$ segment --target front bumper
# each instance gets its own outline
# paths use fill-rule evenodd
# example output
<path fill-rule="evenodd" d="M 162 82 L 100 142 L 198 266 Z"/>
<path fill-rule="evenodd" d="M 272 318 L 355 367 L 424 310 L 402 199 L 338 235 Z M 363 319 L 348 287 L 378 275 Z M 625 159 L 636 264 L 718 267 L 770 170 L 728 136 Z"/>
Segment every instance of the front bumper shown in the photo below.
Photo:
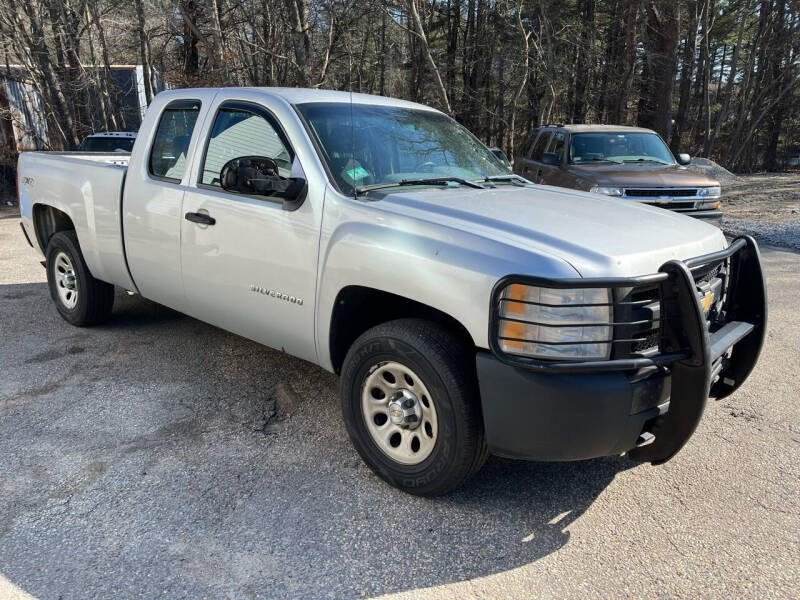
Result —
<path fill-rule="evenodd" d="M 498 316 L 494 308 L 489 336 L 492 353 L 479 352 L 476 360 L 486 434 L 490 450 L 497 455 L 538 460 L 575 460 L 628 452 L 633 460 L 660 463 L 670 459 L 688 441 L 699 423 L 709 396 L 723 398 L 741 386 L 755 365 L 764 340 L 767 316 L 766 291 L 757 244 L 750 236 L 735 239 L 726 250 L 685 261 L 668 261 L 656 274 L 633 278 L 549 280 L 520 276 L 505 277 L 493 292 L 493 308 L 498 306 L 501 290 L 511 281 L 558 288 L 603 287 L 634 289 L 644 286 L 659 286 L 660 301 L 658 353 L 646 356 L 633 356 L 603 361 L 553 362 L 505 354 L 498 347 Z M 728 281 L 717 319 L 712 324 L 707 320 L 692 272 L 716 263 L 725 263 Z"/>

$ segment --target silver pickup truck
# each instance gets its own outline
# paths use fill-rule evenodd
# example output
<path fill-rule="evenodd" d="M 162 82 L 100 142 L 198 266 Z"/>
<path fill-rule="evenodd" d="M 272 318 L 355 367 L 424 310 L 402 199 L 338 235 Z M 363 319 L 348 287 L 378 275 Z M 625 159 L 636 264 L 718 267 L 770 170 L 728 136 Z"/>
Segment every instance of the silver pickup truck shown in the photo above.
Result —
<path fill-rule="evenodd" d="M 149 108 L 131 154 L 23 153 L 18 162 L 23 234 L 45 258 L 50 294 L 62 318 L 77 326 L 95 325 L 111 317 L 115 285 L 230 331 L 314 363 L 340 376 L 342 412 L 353 444 L 368 465 L 389 483 L 417 495 L 437 495 L 459 486 L 480 469 L 488 453 L 524 459 L 563 461 L 627 453 L 633 460 L 658 464 L 674 456 L 696 429 L 709 396 L 724 397 L 741 385 L 755 365 L 766 331 L 766 297 L 758 249 L 750 237 L 728 243 L 718 228 L 681 215 L 598 195 L 536 185 L 508 171 L 484 145 L 449 117 L 423 105 L 374 96 L 314 90 L 262 88 L 258 89 L 189 89 L 160 93 Z"/>

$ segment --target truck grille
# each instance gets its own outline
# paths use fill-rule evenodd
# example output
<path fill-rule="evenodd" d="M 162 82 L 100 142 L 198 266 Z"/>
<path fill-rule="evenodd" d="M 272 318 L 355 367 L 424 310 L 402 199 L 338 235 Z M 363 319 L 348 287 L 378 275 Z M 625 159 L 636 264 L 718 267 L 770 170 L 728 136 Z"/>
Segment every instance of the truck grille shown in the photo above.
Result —
<path fill-rule="evenodd" d="M 625 188 L 625 195 L 631 197 L 649 198 L 652 197 L 695 197 L 697 194 L 697 188 Z"/>
<path fill-rule="evenodd" d="M 615 345 L 612 357 L 617 359 L 647 357 L 667 351 L 662 345 L 663 337 L 661 307 L 661 286 L 654 285 L 646 288 L 624 289 L 616 290 L 614 322 L 626 324 L 615 327 L 614 339 L 619 341 Z M 698 296 L 702 300 L 710 292 L 714 294 L 713 301 L 706 313 L 709 331 L 713 333 L 723 325 L 725 316 L 721 311 L 728 280 L 728 259 L 723 261 L 702 266 L 692 271 Z"/>
<path fill-rule="evenodd" d="M 678 211 L 687 211 L 694 210 L 696 205 L 694 201 L 671 201 L 667 202 L 648 202 L 649 205 L 654 206 L 661 208 Z"/>

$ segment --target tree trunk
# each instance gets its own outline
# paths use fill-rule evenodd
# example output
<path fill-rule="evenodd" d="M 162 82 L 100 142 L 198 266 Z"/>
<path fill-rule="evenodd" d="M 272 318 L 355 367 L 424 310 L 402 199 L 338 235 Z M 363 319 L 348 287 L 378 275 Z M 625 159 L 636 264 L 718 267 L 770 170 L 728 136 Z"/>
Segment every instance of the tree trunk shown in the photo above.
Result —
<path fill-rule="evenodd" d="M 111 126 L 115 130 L 119 128 L 115 107 L 120 106 L 112 96 L 116 97 L 115 89 L 104 29 L 99 14 L 96 1 L 90 0 L 86 0 L 86 4 L 88 8 L 92 21 L 98 34 L 98 40 L 100 47 L 100 55 L 102 59 L 102 77 L 97 77 L 100 81 L 100 92 L 102 96 L 101 100 L 104 104 Z"/>
<path fill-rule="evenodd" d="M 637 43 L 637 34 L 641 4 L 641 0 L 631 0 L 628 6 L 625 21 L 625 69 L 622 78 L 622 83 L 616 98 L 614 120 L 615 124 L 624 124 L 628 122 L 628 102 L 635 74 Z"/>
<path fill-rule="evenodd" d="M 587 95 L 587 86 L 591 76 L 591 60 L 594 48 L 595 24 L 595 0 L 579 0 L 579 16 L 581 23 L 581 32 L 579 44 L 577 48 L 578 54 L 575 72 L 575 100 L 571 122 L 576 123 L 584 123 L 586 118 Z"/>
<path fill-rule="evenodd" d="M 428 65 L 434 77 L 435 84 L 440 95 L 444 111 L 448 114 L 452 114 L 452 111 L 447 93 L 438 68 L 430 50 L 426 33 L 416 6 L 416 0 L 408 0 L 407 4 L 413 27 Z"/>
<path fill-rule="evenodd" d="M 689 18 L 686 37 L 683 48 L 681 60 L 681 73 L 679 87 L 679 102 L 672 136 L 670 142 L 670 148 L 673 153 L 680 152 L 682 141 L 681 137 L 684 132 L 689 106 L 692 77 L 695 62 L 694 58 L 698 29 L 698 0 L 692 0 L 688 5 Z"/>
<path fill-rule="evenodd" d="M 639 125 L 653 129 L 666 139 L 670 139 L 672 126 L 672 95 L 677 63 L 675 54 L 679 36 L 679 9 L 677 3 L 661 3 L 656 0 L 649 0 L 647 7 L 647 25 L 645 39 L 645 49 L 647 65 L 647 73 L 640 96 L 638 120 Z"/>
<path fill-rule="evenodd" d="M 738 21 L 737 37 L 731 58 L 730 67 L 724 92 L 723 97 L 722 105 L 717 115 L 713 132 L 709 138 L 708 142 L 705 149 L 705 156 L 710 157 L 715 143 L 723 124 L 727 118 L 733 94 L 738 65 L 739 55 L 743 40 L 747 18 L 750 13 L 752 2 L 751 0 L 747 0 L 740 10 Z"/>
<path fill-rule="evenodd" d="M 522 59 L 522 76 L 514 96 L 511 108 L 510 127 L 510 137 L 508 147 L 509 157 L 513 162 L 516 152 L 516 119 L 518 102 L 528 83 L 529 71 L 530 38 L 531 32 L 526 30 L 522 20 L 522 15 L 524 4 L 524 0 L 520 0 L 515 13 L 515 24 L 519 34 Z"/>
<path fill-rule="evenodd" d="M 137 29 L 139 45 L 140 57 L 142 65 L 143 82 L 146 102 L 148 106 L 152 100 L 152 95 L 149 64 L 147 53 L 147 42 L 146 38 L 143 0 L 135 0 L 135 4 L 137 16 Z"/>
<path fill-rule="evenodd" d="M 307 87 L 311 76 L 310 71 L 310 63 L 311 41 L 308 20 L 308 9 L 306 4 L 306 0 L 285 0 L 291 17 L 292 29 L 291 33 L 292 43 L 297 71 L 297 83 L 299 87 Z"/>

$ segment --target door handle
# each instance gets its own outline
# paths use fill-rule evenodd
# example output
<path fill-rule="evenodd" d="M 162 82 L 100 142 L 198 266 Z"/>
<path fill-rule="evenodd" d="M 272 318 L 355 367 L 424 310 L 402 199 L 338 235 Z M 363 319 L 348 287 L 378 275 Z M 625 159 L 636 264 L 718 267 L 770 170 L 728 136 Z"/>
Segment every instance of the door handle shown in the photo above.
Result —
<path fill-rule="evenodd" d="M 184 215 L 186 220 L 194 223 L 206 225 L 213 225 L 217 222 L 214 218 L 207 214 L 195 212 L 188 212 Z"/>

